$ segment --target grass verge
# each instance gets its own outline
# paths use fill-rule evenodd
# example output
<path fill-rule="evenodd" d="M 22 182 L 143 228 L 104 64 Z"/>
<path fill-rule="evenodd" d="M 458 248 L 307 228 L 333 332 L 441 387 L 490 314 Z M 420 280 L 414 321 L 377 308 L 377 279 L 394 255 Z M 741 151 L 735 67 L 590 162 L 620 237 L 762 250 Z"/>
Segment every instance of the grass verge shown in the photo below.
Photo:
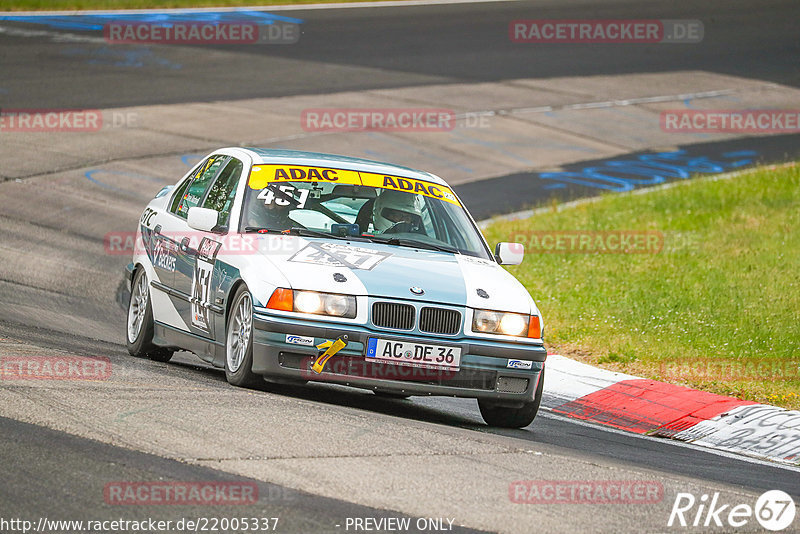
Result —
<path fill-rule="evenodd" d="M 637 375 L 793 409 L 800 409 L 800 216 L 800 165 L 780 168 L 760 168 L 728 179 L 687 181 L 674 187 L 638 195 L 615 195 L 557 212 L 548 212 L 523 221 L 496 221 L 484 231 L 489 241 L 518 241 L 526 244 L 526 261 L 509 270 L 525 284 L 543 312 L 547 348 L 593 365 Z M 618 231 L 649 232 L 644 236 L 659 236 L 660 244 L 638 253 L 601 253 L 617 243 L 611 236 Z M 570 251 L 553 252 L 560 234 L 562 247 L 570 250 L 571 235 L 590 236 Z"/>

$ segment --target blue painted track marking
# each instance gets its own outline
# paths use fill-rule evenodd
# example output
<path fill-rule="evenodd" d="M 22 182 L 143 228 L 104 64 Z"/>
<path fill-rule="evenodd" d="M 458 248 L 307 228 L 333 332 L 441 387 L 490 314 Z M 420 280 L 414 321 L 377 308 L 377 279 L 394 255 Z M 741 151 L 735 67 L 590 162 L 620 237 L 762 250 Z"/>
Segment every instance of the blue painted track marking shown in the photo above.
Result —
<path fill-rule="evenodd" d="M 181 162 L 188 167 L 192 167 L 198 163 L 199 163 L 201 159 L 206 155 L 204 154 L 186 154 L 181 157 Z"/>
<path fill-rule="evenodd" d="M 576 171 L 540 173 L 539 178 L 543 180 L 552 180 L 563 185 L 559 186 L 544 186 L 549 189 L 561 187 L 565 184 L 579 185 L 597 189 L 619 192 L 629 191 L 638 186 L 659 184 L 670 178 L 688 179 L 692 174 L 717 174 L 752 163 L 758 152 L 750 150 L 723 153 L 721 160 L 713 160 L 705 156 L 695 156 L 687 154 L 685 150 L 640 155 L 633 159 L 605 161 L 600 165 L 589 166 Z"/>
<path fill-rule="evenodd" d="M 249 10 L 239 10 L 220 12 L 209 11 L 201 12 L 157 12 L 135 13 L 116 13 L 69 15 L 6 15 L 0 16 L 0 21 L 17 22 L 44 25 L 54 29 L 80 31 L 102 31 L 105 24 L 113 22 L 148 23 L 156 23 L 168 27 L 174 23 L 243 23 L 247 22 L 263 25 L 268 25 L 277 22 L 285 22 L 301 24 L 304 20 L 264 12 Z"/>

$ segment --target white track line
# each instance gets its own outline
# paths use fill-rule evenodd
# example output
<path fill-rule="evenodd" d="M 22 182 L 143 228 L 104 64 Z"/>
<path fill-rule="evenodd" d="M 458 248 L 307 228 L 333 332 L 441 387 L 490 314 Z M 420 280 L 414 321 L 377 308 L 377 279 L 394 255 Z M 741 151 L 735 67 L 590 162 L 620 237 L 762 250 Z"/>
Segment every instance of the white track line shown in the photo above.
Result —
<path fill-rule="evenodd" d="M 710 98 L 715 98 L 750 91 L 777 88 L 778 84 L 766 83 L 756 87 L 743 89 L 723 89 L 717 90 L 645 97 L 639 97 L 627 99 L 589 102 L 569 104 L 558 106 L 546 106 L 511 108 L 462 112 L 455 115 L 457 119 L 472 116 L 495 116 L 504 117 L 534 113 L 546 113 L 556 111 L 561 111 L 595 109 L 602 109 L 654 103 L 677 102 L 683 101 L 688 99 L 692 100 Z"/>
<path fill-rule="evenodd" d="M 553 107 L 554 106 L 544 106 L 525 108 L 513 108 L 509 110 L 500 110 L 497 114 L 512 114 L 541 113 L 565 110 L 576 110 L 605 108 L 677 101 L 681 101 L 689 99 L 713 98 L 733 94 L 741 91 L 736 89 L 724 89 L 718 90 L 646 97 L 640 97 L 627 99 L 602 101 L 571 104 Z M 776 84 L 769 84 L 768 85 L 773 86 Z"/>
<path fill-rule="evenodd" d="M 78 42 L 104 44 L 109 44 L 105 38 L 88 35 L 65 32 L 42 30 L 37 30 L 0 26 L 0 34 L 16 37 L 25 37 L 34 38 L 38 37 L 47 38 L 53 42 L 62 43 L 69 43 Z"/>

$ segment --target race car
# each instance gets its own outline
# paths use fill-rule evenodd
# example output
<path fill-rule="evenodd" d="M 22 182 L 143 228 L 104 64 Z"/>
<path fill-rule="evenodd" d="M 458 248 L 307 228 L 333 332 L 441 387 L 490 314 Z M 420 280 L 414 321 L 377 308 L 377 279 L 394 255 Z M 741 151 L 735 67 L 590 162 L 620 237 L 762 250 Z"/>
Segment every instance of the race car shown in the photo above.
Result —
<path fill-rule="evenodd" d="M 145 208 L 137 228 L 133 258 L 125 271 L 131 292 L 126 331 L 128 350 L 134 356 L 167 362 L 175 351 L 186 350 L 225 372 L 229 384 L 250 387 L 269 382 L 300 384 L 326 382 L 367 389 L 385 397 L 404 398 L 421 394 L 474 398 L 487 425 L 524 428 L 534 420 L 541 401 L 546 353 L 542 339 L 543 324 L 537 306 L 525 288 L 500 265 L 517 265 L 523 260 L 523 245 L 502 242 L 492 251 L 456 193 L 438 176 L 396 165 L 329 154 L 249 148 L 223 148 L 205 157 L 175 185 L 163 188 Z"/>

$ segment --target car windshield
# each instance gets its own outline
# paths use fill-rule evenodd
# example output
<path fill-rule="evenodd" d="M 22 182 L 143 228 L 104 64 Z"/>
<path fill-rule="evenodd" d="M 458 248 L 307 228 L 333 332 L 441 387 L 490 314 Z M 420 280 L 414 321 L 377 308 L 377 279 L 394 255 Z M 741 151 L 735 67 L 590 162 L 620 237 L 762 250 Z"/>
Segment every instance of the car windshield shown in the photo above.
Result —
<path fill-rule="evenodd" d="M 290 168 L 279 166 L 260 165 L 253 168 L 245 193 L 241 231 L 267 230 L 280 231 L 296 229 L 321 232 L 325 235 L 358 237 L 400 246 L 412 246 L 459 253 L 488 259 L 492 258 L 477 230 L 458 200 L 448 187 L 430 182 L 392 176 L 376 175 L 334 169 Z"/>

